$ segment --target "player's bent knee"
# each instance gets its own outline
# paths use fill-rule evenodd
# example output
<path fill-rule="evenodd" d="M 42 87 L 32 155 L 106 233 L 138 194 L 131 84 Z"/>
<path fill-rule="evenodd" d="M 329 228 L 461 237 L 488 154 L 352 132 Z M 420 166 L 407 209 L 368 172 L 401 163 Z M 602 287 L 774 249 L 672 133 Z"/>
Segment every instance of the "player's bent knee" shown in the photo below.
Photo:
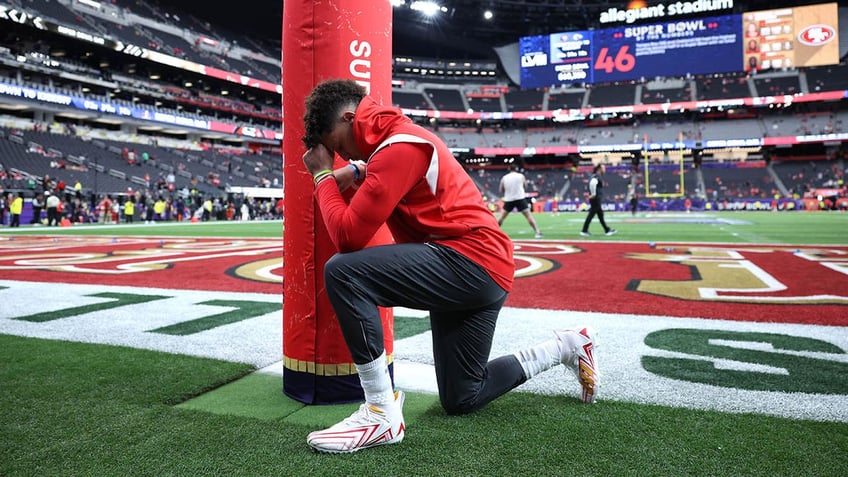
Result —
<path fill-rule="evenodd" d="M 324 275 L 325 283 L 344 283 L 349 274 L 352 264 L 349 256 L 345 254 L 339 254 L 337 253 L 330 258 L 325 264 L 324 269 Z"/>
<path fill-rule="evenodd" d="M 471 413 L 477 410 L 481 407 L 477 401 L 473 399 L 457 400 L 453 400 L 442 396 L 441 401 L 442 406 L 448 415 L 462 415 Z"/>

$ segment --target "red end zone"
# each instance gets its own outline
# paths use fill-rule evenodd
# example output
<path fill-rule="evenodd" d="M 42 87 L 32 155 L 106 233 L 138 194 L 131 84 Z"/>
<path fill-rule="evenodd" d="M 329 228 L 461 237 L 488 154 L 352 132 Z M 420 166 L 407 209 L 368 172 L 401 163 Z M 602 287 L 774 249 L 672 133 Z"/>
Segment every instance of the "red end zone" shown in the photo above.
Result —
<path fill-rule="evenodd" d="M 266 293 L 282 293 L 282 239 L 208 239 L 165 237 L 114 237 L 92 236 L 53 237 L 43 236 L 0 237 L 0 278 L 14 280 L 134 286 L 198 290 Z"/>
<path fill-rule="evenodd" d="M 720 244 L 658 244 L 654 249 L 643 243 L 527 242 L 516 243 L 517 279 L 507 305 L 514 307 L 710 318 L 752 321 L 820 324 L 848 326 L 848 246 L 763 246 Z M 18 236 L 0 238 L 0 278 L 11 280 L 80 283 L 239 292 L 282 293 L 282 239 L 220 239 L 124 237 L 74 237 Z"/>
<path fill-rule="evenodd" d="M 725 319 L 747 321 L 848 325 L 848 246 L 766 246 L 723 244 L 659 244 L 653 248 L 644 243 L 594 243 L 518 242 L 516 246 L 517 280 L 508 305 L 519 307 Z"/>

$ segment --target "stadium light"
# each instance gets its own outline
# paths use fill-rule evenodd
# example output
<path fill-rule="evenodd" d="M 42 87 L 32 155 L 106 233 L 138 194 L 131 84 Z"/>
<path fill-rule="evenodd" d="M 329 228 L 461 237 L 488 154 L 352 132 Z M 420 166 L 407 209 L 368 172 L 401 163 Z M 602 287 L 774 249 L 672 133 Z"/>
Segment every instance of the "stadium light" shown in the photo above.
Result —
<path fill-rule="evenodd" d="M 430 17 L 434 16 L 441 11 L 442 13 L 447 11 L 446 7 L 444 7 L 432 1 L 426 0 L 415 0 L 410 5 L 410 9 L 415 11 L 419 11 L 426 16 Z"/>
<path fill-rule="evenodd" d="M 483 14 L 484 19 L 487 20 L 491 20 L 493 17 L 493 12 L 490 10 L 485 10 Z"/>

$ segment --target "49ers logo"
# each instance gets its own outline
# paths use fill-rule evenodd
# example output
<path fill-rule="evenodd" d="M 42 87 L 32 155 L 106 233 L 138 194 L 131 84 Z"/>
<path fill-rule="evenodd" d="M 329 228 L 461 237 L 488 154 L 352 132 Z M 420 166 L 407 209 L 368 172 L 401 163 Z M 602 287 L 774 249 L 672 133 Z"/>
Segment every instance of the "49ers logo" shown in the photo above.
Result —
<path fill-rule="evenodd" d="M 788 303 L 795 304 L 848 304 L 848 296 L 838 291 L 844 291 L 845 287 L 828 287 L 828 293 L 816 285 L 818 280 L 825 284 L 834 279 L 844 279 L 848 272 L 848 253 L 842 250 L 816 249 L 748 248 L 736 249 L 705 247 L 685 247 L 654 253 L 630 253 L 625 256 L 633 260 L 661 261 L 687 267 L 691 270 L 691 280 L 668 280 L 633 279 L 628 286 L 629 290 L 687 300 L 738 302 L 774 304 Z M 799 276 L 798 272 L 803 271 L 807 272 Z"/>
<path fill-rule="evenodd" d="M 810 46 L 821 46 L 833 40 L 836 35 L 835 29 L 828 25 L 818 24 L 809 26 L 801 30 L 798 35 L 798 40 L 803 44 Z"/>
<path fill-rule="evenodd" d="M 556 270 L 561 265 L 554 257 L 578 253 L 582 253 L 582 250 L 572 245 L 553 243 L 539 242 L 516 242 L 514 250 L 514 259 L 516 263 L 516 268 L 515 277 L 520 278 L 543 274 Z"/>
<path fill-rule="evenodd" d="M 791 323 L 812 323 L 848 327 L 848 246 L 818 247 L 681 244 L 664 244 L 653 247 L 645 243 L 599 242 L 580 242 L 572 245 L 546 241 L 538 244 L 516 243 L 516 278 L 507 306 L 594 312 L 686 317 Z"/>

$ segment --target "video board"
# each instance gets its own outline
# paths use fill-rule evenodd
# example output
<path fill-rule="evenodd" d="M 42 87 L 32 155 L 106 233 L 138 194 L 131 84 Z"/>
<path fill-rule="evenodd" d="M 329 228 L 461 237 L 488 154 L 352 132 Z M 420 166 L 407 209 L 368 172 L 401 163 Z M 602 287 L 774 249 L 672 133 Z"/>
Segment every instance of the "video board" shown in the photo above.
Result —
<path fill-rule="evenodd" d="M 593 57 L 592 42 L 592 31 L 576 31 L 540 36 L 524 37 L 520 39 L 519 46 L 521 61 L 521 88 L 531 88 L 576 82 L 593 83 L 592 67 Z"/>
<path fill-rule="evenodd" d="M 742 13 L 744 28 L 744 71 L 816 66 L 839 63 L 838 27 L 837 23 L 838 11 L 836 3 L 750 12 Z"/>
<path fill-rule="evenodd" d="M 678 20 L 659 23 L 620 26 L 591 31 L 573 31 L 540 36 L 523 37 L 519 39 L 520 67 L 520 84 L 523 89 L 563 85 L 573 83 L 599 83 L 660 77 L 678 77 L 690 74 L 703 74 L 836 64 L 839 60 L 838 44 L 837 3 Z"/>

